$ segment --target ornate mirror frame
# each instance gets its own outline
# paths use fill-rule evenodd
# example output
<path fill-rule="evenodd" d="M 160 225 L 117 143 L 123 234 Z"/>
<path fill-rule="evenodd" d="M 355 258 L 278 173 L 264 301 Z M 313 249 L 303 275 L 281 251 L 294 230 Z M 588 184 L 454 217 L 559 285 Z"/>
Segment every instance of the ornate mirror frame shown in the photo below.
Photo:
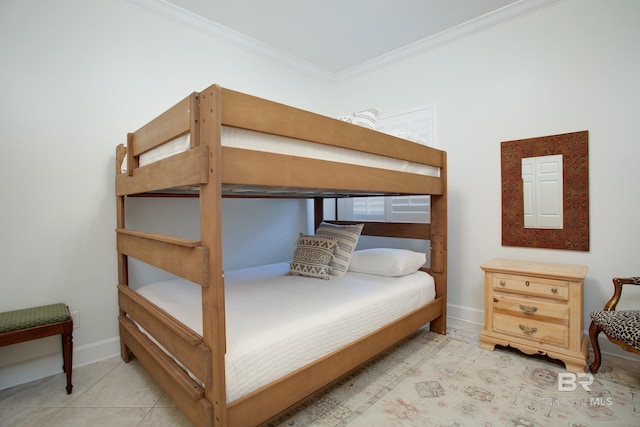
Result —
<path fill-rule="evenodd" d="M 501 142 L 502 204 L 502 245 L 583 251 L 589 251 L 589 190 L 588 167 L 588 130 L 571 133 L 512 141 Z M 563 229 L 544 229 L 524 228 L 523 188 L 521 172 L 521 162 L 523 158 L 554 155 L 563 154 Z"/>

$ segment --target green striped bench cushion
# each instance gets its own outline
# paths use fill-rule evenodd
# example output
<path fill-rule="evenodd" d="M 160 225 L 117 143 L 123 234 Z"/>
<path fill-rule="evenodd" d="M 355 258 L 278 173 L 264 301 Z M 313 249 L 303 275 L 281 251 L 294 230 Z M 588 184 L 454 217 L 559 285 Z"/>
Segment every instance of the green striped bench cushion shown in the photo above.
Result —
<path fill-rule="evenodd" d="M 64 303 L 54 304 L 30 308 L 11 311 L 0 313 L 0 333 L 7 332 L 34 327 L 70 320 L 70 316 L 67 307 Z"/>

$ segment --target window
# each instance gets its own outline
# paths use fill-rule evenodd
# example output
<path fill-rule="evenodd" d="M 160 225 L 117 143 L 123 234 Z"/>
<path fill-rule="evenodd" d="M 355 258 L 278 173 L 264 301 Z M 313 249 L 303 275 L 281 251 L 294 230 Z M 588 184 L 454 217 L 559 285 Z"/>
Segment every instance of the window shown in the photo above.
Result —
<path fill-rule="evenodd" d="M 362 221 L 409 222 L 430 222 L 430 196 L 395 196 L 391 197 L 370 197 L 338 199 L 338 218 L 345 220 Z M 379 117 L 375 129 L 388 133 L 401 136 L 414 141 L 418 141 L 427 145 L 433 145 L 434 141 L 434 107 L 427 107 Z"/>

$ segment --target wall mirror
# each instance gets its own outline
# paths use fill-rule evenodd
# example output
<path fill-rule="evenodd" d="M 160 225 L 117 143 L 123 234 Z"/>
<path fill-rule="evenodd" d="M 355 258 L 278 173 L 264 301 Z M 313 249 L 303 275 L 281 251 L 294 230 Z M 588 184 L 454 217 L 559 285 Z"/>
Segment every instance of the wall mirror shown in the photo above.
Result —
<path fill-rule="evenodd" d="M 588 131 L 571 133 L 504 142 L 501 143 L 502 203 L 502 245 L 507 246 L 531 247 L 585 251 L 589 251 L 589 194 L 588 171 Z"/>

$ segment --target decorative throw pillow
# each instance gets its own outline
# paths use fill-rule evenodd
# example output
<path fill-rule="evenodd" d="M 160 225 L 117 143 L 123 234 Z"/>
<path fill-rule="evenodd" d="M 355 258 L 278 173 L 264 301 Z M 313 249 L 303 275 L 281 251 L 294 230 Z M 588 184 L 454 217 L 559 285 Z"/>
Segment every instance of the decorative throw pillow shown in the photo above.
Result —
<path fill-rule="evenodd" d="M 294 259 L 290 264 L 290 268 L 289 275 L 295 275 L 317 278 L 326 280 L 330 278 L 330 264 L 337 242 L 337 237 L 329 237 L 301 236 L 298 240 L 294 255 Z"/>
<path fill-rule="evenodd" d="M 380 111 L 378 108 L 371 108 L 364 110 L 347 115 L 341 116 L 337 118 L 343 121 L 372 129 L 375 129 L 377 118 Z"/>
<path fill-rule="evenodd" d="M 395 277 L 410 274 L 416 271 L 426 263 L 426 254 L 403 249 L 387 248 L 373 248 L 360 250 L 353 253 L 351 262 L 349 267 L 349 271 L 385 276 Z"/>
<path fill-rule="evenodd" d="M 330 263 L 331 270 L 331 274 L 337 276 L 344 276 L 348 270 L 352 255 L 358 242 L 361 232 L 365 224 L 345 225 L 338 225 L 322 222 L 316 231 L 315 235 L 319 237 L 337 237 L 337 246 L 334 251 L 333 257 Z"/>

